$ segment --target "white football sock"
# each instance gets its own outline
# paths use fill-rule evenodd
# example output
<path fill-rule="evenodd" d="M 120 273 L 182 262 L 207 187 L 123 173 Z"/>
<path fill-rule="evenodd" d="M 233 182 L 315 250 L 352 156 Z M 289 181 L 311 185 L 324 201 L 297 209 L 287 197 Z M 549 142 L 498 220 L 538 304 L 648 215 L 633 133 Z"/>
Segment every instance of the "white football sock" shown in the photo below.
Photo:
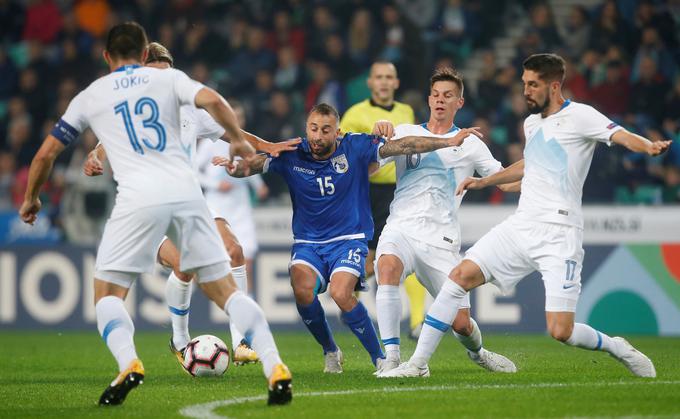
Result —
<path fill-rule="evenodd" d="M 95 306 L 98 330 L 110 351 L 118 363 L 119 371 L 124 371 L 133 360 L 138 358 L 135 348 L 133 339 L 134 333 L 134 325 L 129 315 L 124 306 L 123 300 L 114 296 L 106 296 L 99 300 Z"/>
<path fill-rule="evenodd" d="M 432 305 L 428 311 L 415 351 L 409 362 L 420 367 L 424 366 L 429 360 L 436 349 L 443 335 L 448 331 L 455 317 L 461 302 L 468 292 L 450 279 L 444 284 Z"/>
<path fill-rule="evenodd" d="M 262 364 L 265 376 L 269 378 L 275 365 L 282 362 L 268 324 L 261 308 L 241 291 L 236 291 L 230 296 L 225 305 L 224 310 L 230 318 L 230 320 L 242 335 L 248 336 L 252 347 L 257 353 Z"/>
<path fill-rule="evenodd" d="M 610 353 L 617 354 L 617 345 L 609 336 L 596 330 L 587 324 L 575 323 L 572 334 L 568 340 L 565 343 L 571 346 L 592 350 L 601 350 Z"/>
<path fill-rule="evenodd" d="M 186 282 L 182 281 L 176 276 L 174 272 L 171 272 L 166 283 L 165 292 L 166 301 L 170 314 L 173 333 L 172 337 L 175 348 L 181 350 L 191 341 L 188 325 L 189 321 L 189 315 L 192 287 L 191 282 Z"/>
<path fill-rule="evenodd" d="M 477 355 L 482 348 L 482 337 L 481 332 L 476 322 L 473 318 L 470 318 L 470 322 L 472 326 L 472 333 L 468 336 L 463 335 L 459 334 L 454 331 L 453 332 L 455 336 L 458 340 L 471 354 L 473 356 Z"/>
<path fill-rule="evenodd" d="M 248 282 L 247 279 L 246 264 L 238 267 L 233 267 L 231 272 L 234 280 L 238 289 L 244 293 L 248 294 L 247 286 Z M 230 323 L 229 325 L 232 344 L 232 348 L 235 350 L 240 344 L 244 337 L 234 326 L 230 319 Z"/>
<path fill-rule="evenodd" d="M 402 308 L 399 290 L 399 286 L 391 285 L 378 285 L 376 296 L 376 304 L 378 325 L 381 339 L 385 348 L 386 354 L 389 359 L 398 359 L 400 348 L 400 328 L 401 312 Z"/>

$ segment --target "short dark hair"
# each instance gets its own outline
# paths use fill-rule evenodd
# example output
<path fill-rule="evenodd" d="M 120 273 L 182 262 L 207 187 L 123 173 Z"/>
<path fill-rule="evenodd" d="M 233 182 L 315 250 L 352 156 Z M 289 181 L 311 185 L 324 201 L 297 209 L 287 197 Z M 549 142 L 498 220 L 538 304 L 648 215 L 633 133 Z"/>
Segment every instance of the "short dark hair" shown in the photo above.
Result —
<path fill-rule="evenodd" d="M 552 53 L 543 53 L 539 54 L 534 54 L 528 57 L 523 63 L 523 69 L 536 72 L 541 80 L 565 82 L 564 81 L 566 73 L 565 64 L 565 60 L 559 55 Z"/>
<path fill-rule="evenodd" d="M 332 106 L 326 103 L 321 103 L 316 105 L 310 110 L 309 115 L 316 113 L 326 116 L 331 115 L 329 116 L 334 116 L 338 123 L 340 119 L 338 111 Z"/>
<path fill-rule="evenodd" d="M 121 59 L 141 58 L 148 42 L 144 28 L 136 22 L 129 21 L 114 26 L 108 33 L 106 44 L 106 51 L 113 57 Z"/>
<path fill-rule="evenodd" d="M 154 62 L 164 62 L 168 63 L 171 67 L 174 66 L 174 60 L 171 54 L 167 48 L 161 44 L 157 42 L 150 42 L 147 47 L 148 55 L 145 64 L 148 64 Z"/>
<path fill-rule="evenodd" d="M 444 66 L 436 69 L 430 79 L 430 88 L 432 88 L 436 82 L 443 81 L 448 81 L 452 82 L 457 85 L 459 89 L 460 97 L 463 97 L 464 90 L 463 79 L 461 75 L 454 68 Z"/>

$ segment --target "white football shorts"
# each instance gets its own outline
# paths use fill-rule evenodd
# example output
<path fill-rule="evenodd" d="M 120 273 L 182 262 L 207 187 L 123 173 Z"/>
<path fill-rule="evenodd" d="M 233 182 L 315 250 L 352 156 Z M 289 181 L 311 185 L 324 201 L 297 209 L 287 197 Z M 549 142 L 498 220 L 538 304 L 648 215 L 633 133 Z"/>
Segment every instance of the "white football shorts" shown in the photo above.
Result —
<path fill-rule="evenodd" d="M 577 227 L 559 224 L 539 222 L 530 222 L 511 216 L 493 228 L 466 252 L 465 258 L 470 260 L 479 266 L 487 282 L 493 283 L 504 292 L 514 288 L 519 281 L 534 271 L 538 271 L 542 276 L 546 295 L 545 310 L 552 312 L 575 312 L 581 288 L 581 274 L 584 252 L 582 248 L 583 230 Z"/>
<path fill-rule="evenodd" d="M 460 255 L 455 251 L 433 246 L 406 235 L 388 224 L 380 235 L 376 251 L 375 266 L 376 275 L 379 283 L 377 264 L 381 255 L 394 255 L 400 259 L 404 267 L 400 280 L 401 284 L 409 274 L 415 273 L 418 280 L 428 291 L 432 297 L 436 297 L 444 283 L 449 279 L 449 274 L 461 260 Z M 461 302 L 460 308 L 470 308 L 469 292 Z"/>
<path fill-rule="evenodd" d="M 197 200 L 146 207 L 122 213 L 115 208 L 106 224 L 95 262 L 96 278 L 126 287 L 130 287 L 140 273 L 153 271 L 159 243 L 165 234 L 175 245 L 180 253 L 180 270 L 184 272 L 197 272 L 200 282 L 208 282 L 226 276 L 230 271 L 229 260 L 205 201 Z"/>

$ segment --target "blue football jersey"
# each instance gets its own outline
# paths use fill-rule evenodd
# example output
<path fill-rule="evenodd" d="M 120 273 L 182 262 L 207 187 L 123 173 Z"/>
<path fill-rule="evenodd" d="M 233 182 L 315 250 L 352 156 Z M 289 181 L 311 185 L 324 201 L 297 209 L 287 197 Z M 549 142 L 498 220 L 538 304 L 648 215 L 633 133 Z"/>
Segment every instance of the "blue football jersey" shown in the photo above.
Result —
<path fill-rule="evenodd" d="M 370 163 L 378 161 L 378 150 L 384 140 L 374 135 L 349 133 L 337 140 L 337 149 L 328 160 L 317 161 L 312 157 L 307 139 L 303 138 L 296 151 L 282 153 L 276 158 L 269 158 L 265 165 L 265 170 L 281 174 L 288 185 L 293 206 L 293 234 L 296 241 L 322 242 L 342 237 L 371 239 L 373 234 L 373 221 L 371 215 L 369 196 L 368 167 Z"/>

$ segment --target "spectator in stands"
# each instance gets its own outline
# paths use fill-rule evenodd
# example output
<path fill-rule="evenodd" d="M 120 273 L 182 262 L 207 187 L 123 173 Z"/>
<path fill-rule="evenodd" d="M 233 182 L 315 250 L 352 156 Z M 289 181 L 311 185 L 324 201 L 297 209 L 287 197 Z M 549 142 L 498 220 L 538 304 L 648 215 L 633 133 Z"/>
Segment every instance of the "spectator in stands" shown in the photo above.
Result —
<path fill-rule="evenodd" d="M 228 68 L 231 78 L 231 85 L 234 94 L 239 94 L 246 93 L 254 87 L 255 77 L 258 70 L 272 70 L 275 68 L 276 60 L 272 52 L 264 46 L 265 36 L 262 28 L 255 26 L 250 26 L 247 32 L 247 43 L 246 47 L 238 52 L 231 61 Z"/>
<path fill-rule="evenodd" d="M 38 41 L 44 43 L 49 43 L 55 40 L 61 28 L 62 23 L 60 10 L 53 0 L 36 0 L 29 3 L 26 9 L 25 20 L 22 36 L 23 40 Z"/>
<path fill-rule="evenodd" d="M 623 46 L 627 51 L 631 51 L 631 45 L 629 31 L 624 22 L 620 17 L 615 0 L 607 0 L 604 4 L 597 19 L 596 20 L 591 32 L 591 36 L 589 44 L 591 48 L 604 52 L 611 44 Z"/>
<path fill-rule="evenodd" d="M 295 57 L 294 50 L 290 47 L 283 47 L 278 50 L 277 59 L 278 57 L 278 64 L 274 76 L 274 82 L 277 88 L 290 92 L 294 90 L 298 90 L 303 87 L 304 79 L 304 71 Z"/>
<path fill-rule="evenodd" d="M 558 33 L 557 28 L 548 4 L 544 3 L 538 3 L 532 7 L 530 14 L 531 25 L 533 30 L 536 31 L 541 41 L 543 50 L 554 50 L 563 44 Z"/>
<path fill-rule="evenodd" d="M 280 10 L 275 13 L 273 20 L 273 26 L 272 30 L 268 32 L 266 43 L 267 47 L 276 53 L 283 48 L 292 48 L 295 54 L 295 59 L 299 62 L 304 61 L 305 57 L 305 32 L 299 27 L 293 27 L 290 20 L 290 13 L 286 10 Z"/>
<path fill-rule="evenodd" d="M 607 63 L 606 79 L 601 83 L 593 88 L 590 96 L 593 104 L 602 112 L 615 120 L 620 120 L 627 111 L 629 107 L 630 91 L 630 85 L 623 72 L 623 64 L 618 61 L 611 61 Z"/>
<path fill-rule="evenodd" d="M 0 102 L 6 100 L 11 96 L 17 93 L 17 89 L 18 71 L 12 60 L 8 58 L 5 48 L 0 45 Z"/>
<path fill-rule="evenodd" d="M 324 54 L 322 60 L 328 64 L 333 71 L 339 81 L 344 83 L 353 76 L 355 75 L 356 68 L 352 63 L 347 53 L 343 39 L 339 34 L 331 34 L 326 37 Z"/>
<path fill-rule="evenodd" d="M 380 39 L 370 11 L 366 9 L 359 9 L 354 14 L 351 20 L 348 33 L 348 53 L 354 65 L 361 68 L 368 68 L 372 62 L 376 54 L 380 47 Z"/>
<path fill-rule="evenodd" d="M 8 150 L 0 150 L 0 211 L 8 211 L 14 209 L 12 199 L 12 195 L 15 182 L 14 181 L 14 173 L 16 167 L 14 157 Z"/>
<path fill-rule="evenodd" d="M 591 29 L 590 20 L 590 16 L 584 6 L 578 5 L 573 5 L 570 11 L 568 19 L 561 37 L 564 41 L 564 45 L 566 46 L 569 53 L 572 57 L 577 57 L 583 54 L 587 48 L 590 40 Z M 570 74 L 569 69 L 566 74 Z"/>
<path fill-rule="evenodd" d="M 326 37 L 338 31 L 339 27 L 328 6 L 323 4 L 317 4 L 312 11 L 312 22 L 310 30 L 306 33 L 306 43 L 309 47 L 309 58 L 313 58 L 317 59 L 323 56 L 325 45 L 325 41 Z"/>
<path fill-rule="evenodd" d="M 632 86 L 631 97 L 630 110 L 641 117 L 641 123 L 646 124 L 660 124 L 665 113 L 665 104 L 663 98 L 665 98 L 669 90 L 669 86 L 658 73 L 656 63 L 653 58 L 646 56 L 640 59 L 639 74 L 639 80 Z"/>
<path fill-rule="evenodd" d="M 673 80 L 676 70 L 676 66 L 672 55 L 664 45 L 656 29 L 652 27 L 647 27 L 642 30 L 641 41 L 640 45 L 635 56 L 633 67 L 632 78 L 633 83 L 640 78 L 640 68 L 642 59 L 648 57 L 655 61 L 656 67 L 660 74 L 667 81 Z"/>
<path fill-rule="evenodd" d="M 344 93 L 341 84 L 335 79 L 331 69 L 325 62 L 321 61 L 311 63 L 312 73 L 312 80 L 307 89 L 305 97 L 305 111 L 307 112 L 315 105 L 321 103 L 326 103 L 343 112 L 345 108 L 344 103 Z"/>

